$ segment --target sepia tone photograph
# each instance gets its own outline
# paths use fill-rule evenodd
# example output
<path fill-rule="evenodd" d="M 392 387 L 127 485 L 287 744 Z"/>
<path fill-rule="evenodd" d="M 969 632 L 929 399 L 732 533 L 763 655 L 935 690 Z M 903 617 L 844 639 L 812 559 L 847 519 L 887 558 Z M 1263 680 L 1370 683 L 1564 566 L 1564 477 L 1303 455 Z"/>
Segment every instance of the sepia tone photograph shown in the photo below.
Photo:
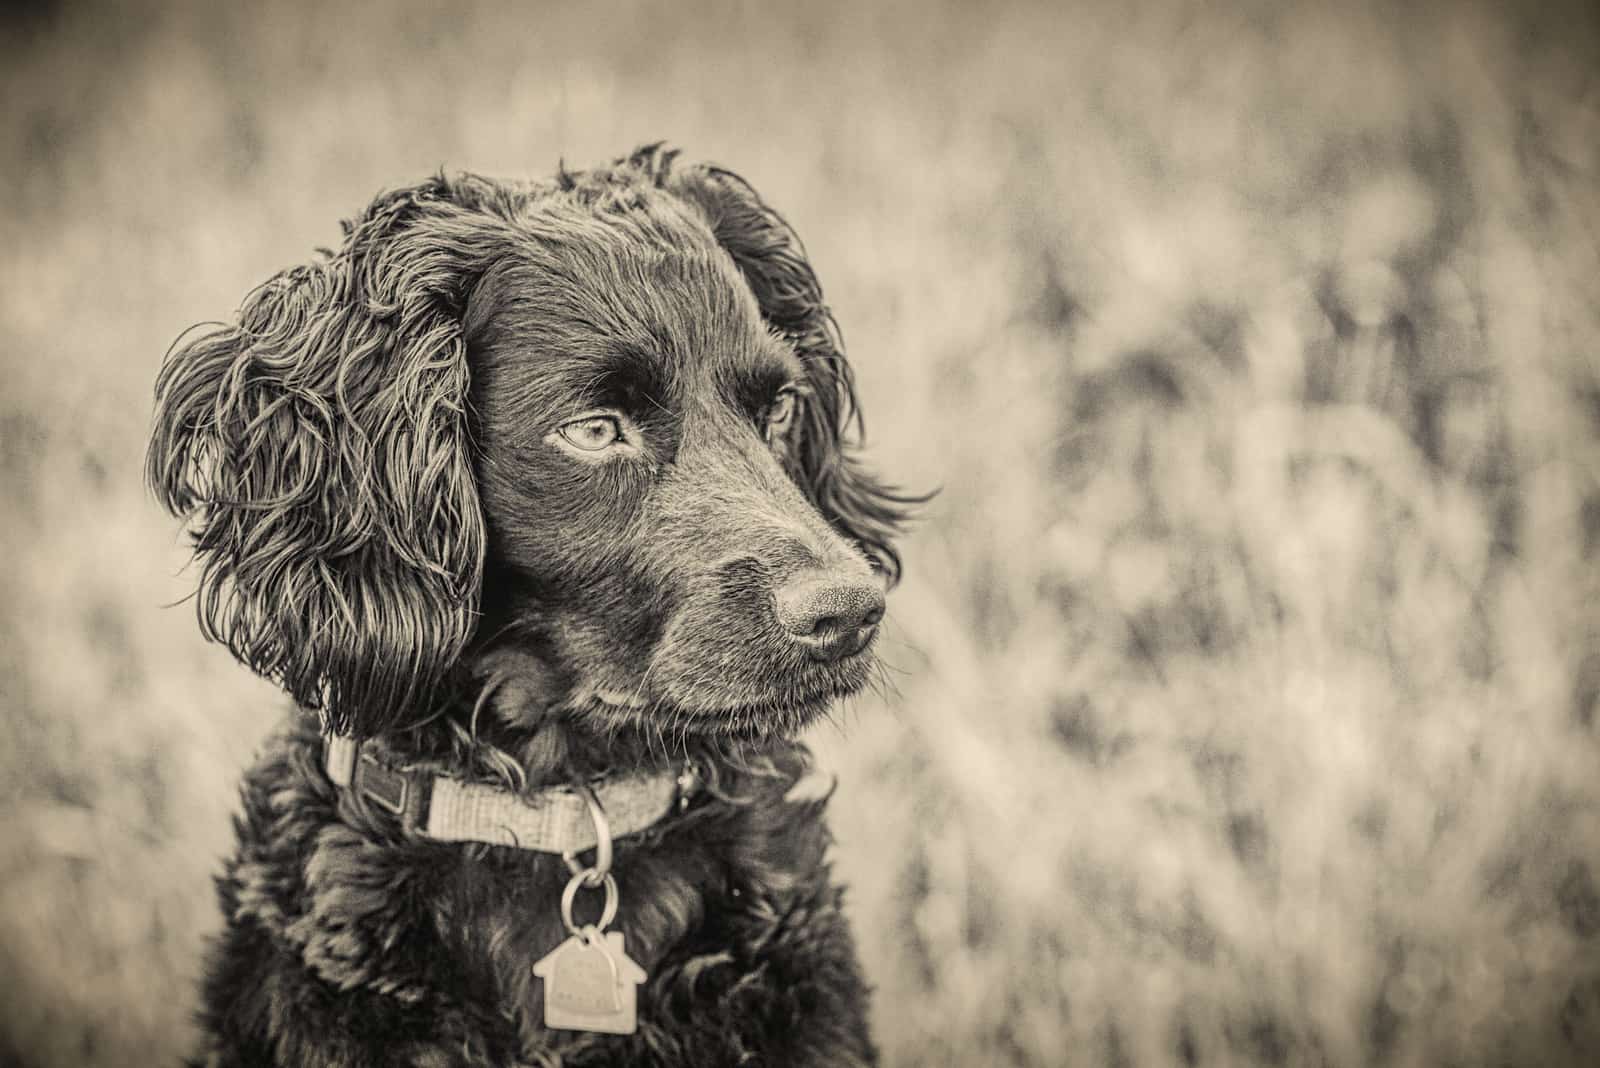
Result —
<path fill-rule="evenodd" d="M 0 985 L 0 1065 L 39 1068 L 941 1066 L 1587 1068 L 1600 1059 L 1600 9 L 1585 1 L 903 0 L 376 3 L 30 0 L 0 13 Z"/>

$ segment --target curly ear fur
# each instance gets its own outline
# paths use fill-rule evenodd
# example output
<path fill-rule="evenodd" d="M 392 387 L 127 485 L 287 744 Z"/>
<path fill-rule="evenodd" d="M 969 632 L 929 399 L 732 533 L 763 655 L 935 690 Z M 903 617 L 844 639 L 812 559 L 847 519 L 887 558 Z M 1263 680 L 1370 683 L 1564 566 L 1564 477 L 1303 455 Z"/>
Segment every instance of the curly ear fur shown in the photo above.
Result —
<path fill-rule="evenodd" d="M 864 469 L 854 452 L 865 429 L 841 333 L 795 231 L 740 175 L 706 164 L 674 171 L 676 152 L 654 144 L 636 152 L 627 162 L 659 185 L 697 204 L 706 215 L 718 242 L 737 263 L 767 322 L 791 341 L 807 368 L 811 389 L 801 414 L 802 432 L 794 460 L 797 480 L 824 516 L 845 536 L 855 540 L 893 584 L 901 577 L 901 561 L 892 541 L 915 507 L 928 497 L 904 494 L 884 485 Z"/>
<path fill-rule="evenodd" d="M 497 229 L 484 211 L 505 208 L 491 184 L 469 177 L 450 182 L 441 177 L 377 199 L 358 220 L 345 224 L 345 245 L 317 262 L 281 273 L 248 296 L 235 323 L 184 341 L 169 353 L 157 381 L 155 426 L 147 458 L 147 479 L 167 509 L 188 519 L 200 572 L 197 611 L 203 632 L 341 731 L 369 736 L 429 709 L 434 694 L 474 629 L 486 537 L 472 472 L 466 408 L 468 369 L 460 319 L 469 288 L 490 257 Z"/>

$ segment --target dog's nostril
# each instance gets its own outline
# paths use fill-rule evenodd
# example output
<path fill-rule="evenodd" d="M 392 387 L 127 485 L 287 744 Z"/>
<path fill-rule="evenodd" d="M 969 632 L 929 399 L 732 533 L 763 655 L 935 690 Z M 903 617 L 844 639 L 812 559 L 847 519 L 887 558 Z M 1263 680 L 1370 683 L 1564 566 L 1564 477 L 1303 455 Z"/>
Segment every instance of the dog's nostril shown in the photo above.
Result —
<path fill-rule="evenodd" d="M 839 616 L 826 616 L 817 620 L 810 631 L 800 636 L 804 637 L 815 636 L 826 636 L 850 628 L 851 624 L 844 618 Z"/>
<path fill-rule="evenodd" d="M 872 637 L 872 630 L 883 617 L 884 599 L 882 591 L 875 583 L 840 578 L 812 572 L 783 584 L 775 593 L 776 616 L 781 626 L 809 651 L 814 659 L 833 661 L 860 651 Z"/>

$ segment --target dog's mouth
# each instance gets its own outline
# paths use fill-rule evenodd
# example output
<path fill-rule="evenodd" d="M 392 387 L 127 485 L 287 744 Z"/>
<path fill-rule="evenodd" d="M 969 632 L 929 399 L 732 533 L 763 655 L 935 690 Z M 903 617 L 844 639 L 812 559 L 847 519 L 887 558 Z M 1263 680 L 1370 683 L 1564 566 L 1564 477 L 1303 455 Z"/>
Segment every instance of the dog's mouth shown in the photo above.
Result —
<path fill-rule="evenodd" d="M 619 719 L 646 726 L 653 732 L 666 737 L 703 736 L 742 741 L 789 738 L 823 716 L 833 701 L 831 695 L 797 703 L 754 703 L 730 707 L 696 708 L 658 702 L 642 708 L 634 705 L 615 705 L 597 697 L 591 701 L 590 713 L 597 713 L 612 721 Z"/>
<path fill-rule="evenodd" d="M 709 701 L 678 680 L 656 693 L 644 684 L 631 689 L 601 685 L 577 686 L 566 704 L 572 712 L 602 721 L 607 727 L 627 723 L 667 737 L 691 735 L 746 739 L 791 737 L 821 718 L 836 701 L 859 693 L 869 681 L 874 660 L 866 647 L 823 672 L 801 672 L 798 677 L 784 680 L 787 685 L 731 688 L 721 679 Z"/>

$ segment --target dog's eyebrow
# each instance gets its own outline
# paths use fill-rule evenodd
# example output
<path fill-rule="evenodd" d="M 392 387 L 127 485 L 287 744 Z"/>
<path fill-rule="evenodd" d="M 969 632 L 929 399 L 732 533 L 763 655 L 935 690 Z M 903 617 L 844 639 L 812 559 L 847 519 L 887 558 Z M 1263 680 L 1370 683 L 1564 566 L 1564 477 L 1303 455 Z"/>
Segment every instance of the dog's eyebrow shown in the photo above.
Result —
<path fill-rule="evenodd" d="M 582 402 L 587 405 L 611 405 L 635 414 L 645 415 L 656 412 L 674 415 L 667 402 L 672 395 L 669 371 L 661 357 L 629 345 L 618 345 L 584 365 L 589 377 L 580 391 Z"/>
<path fill-rule="evenodd" d="M 804 370 L 798 359 L 786 351 L 782 353 L 768 350 L 759 358 L 749 363 L 730 368 L 722 387 L 725 395 L 735 407 L 754 416 L 764 411 L 773 401 L 778 392 L 784 388 L 802 386 L 804 382 Z"/>

